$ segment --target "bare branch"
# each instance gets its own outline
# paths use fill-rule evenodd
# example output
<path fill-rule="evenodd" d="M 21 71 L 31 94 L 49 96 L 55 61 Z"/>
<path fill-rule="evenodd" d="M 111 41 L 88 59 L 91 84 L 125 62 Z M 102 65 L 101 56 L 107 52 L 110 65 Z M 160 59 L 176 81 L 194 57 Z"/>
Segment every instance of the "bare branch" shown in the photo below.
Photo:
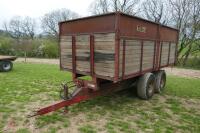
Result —
<path fill-rule="evenodd" d="M 101 14 L 105 13 L 118 11 L 126 13 L 131 15 L 135 15 L 137 13 L 136 6 L 138 5 L 139 1 L 140 0 L 95 0 L 90 6 L 90 10 L 92 14 Z"/>
<path fill-rule="evenodd" d="M 58 24 L 61 20 L 62 21 L 73 19 L 79 17 L 79 15 L 78 14 L 67 9 L 59 9 L 61 10 L 56 10 L 46 14 L 42 17 L 41 24 L 41 26 L 44 32 L 49 35 L 54 36 L 56 39 L 58 36 Z"/>

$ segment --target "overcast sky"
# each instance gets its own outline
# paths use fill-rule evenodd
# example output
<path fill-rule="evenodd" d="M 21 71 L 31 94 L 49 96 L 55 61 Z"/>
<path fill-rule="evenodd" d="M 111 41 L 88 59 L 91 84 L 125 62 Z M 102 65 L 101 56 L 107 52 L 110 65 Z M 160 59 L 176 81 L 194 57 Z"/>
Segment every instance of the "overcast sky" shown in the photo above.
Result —
<path fill-rule="evenodd" d="M 0 0 L 0 28 L 2 28 L 2 24 L 4 21 L 8 21 L 11 17 L 16 16 L 29 16 L 35 18 L 39 18 L 45 14 L 46 13 L 50 12 L 50 11 L 62 8 L 66 8 L 76 12 L 82 16 L 87 16 L 89 11 L 89 8 L 88 8 L 90 4 L 93 0 Z"/>

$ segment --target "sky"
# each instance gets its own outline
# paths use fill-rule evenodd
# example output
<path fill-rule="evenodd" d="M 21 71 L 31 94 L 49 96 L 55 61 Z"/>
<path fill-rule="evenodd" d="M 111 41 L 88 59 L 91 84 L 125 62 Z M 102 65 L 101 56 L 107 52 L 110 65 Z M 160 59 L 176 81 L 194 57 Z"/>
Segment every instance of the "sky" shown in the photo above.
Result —
<path fill-rule="evenodd" d="M 29 16 L 38 19 L 46 13 L 50 12 L 57 9 L 66 8 L 78 13 L 79 14 L 82 16 L 86 16 L 89 15 L 89 6 L 93 0 L 0 0 L 0 28 L 2 28 L 2 26 L 3 22 L 7 21 L 14 16 L 20 16 L 24 17 L 25 16 Z"/>

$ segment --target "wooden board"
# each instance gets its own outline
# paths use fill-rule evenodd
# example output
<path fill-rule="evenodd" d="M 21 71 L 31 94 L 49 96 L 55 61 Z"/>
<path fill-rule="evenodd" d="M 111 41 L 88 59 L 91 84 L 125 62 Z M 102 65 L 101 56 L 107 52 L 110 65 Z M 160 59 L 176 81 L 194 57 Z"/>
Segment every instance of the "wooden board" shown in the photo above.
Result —
<path fill-rule="evenodd" d="M 140 66 L 141 50 L 141 41 L 137 40 L 125 40 L 125 75 L 128 75 L 139 71 L 140 70 Z M 121 45 L 120 50 L 120 77 L 122 73 L 123 63 L 122 65 L 123 59 L 123 43 L 121 40 L 120 47 Z"/>
<path fill-rule="evenodd" d="M 72 69 L 72 65 L 71 61 L 72 63 L 72 57 L 71 59 L 72 55 L 72 48 L 71 50 L 72 46 L 72 36 L 60 36 L 60 55 L 61 55 L 60 59 L 61 63 L 61 67 L 64 68 Z"/>
<path fill-rule="evenodd" d="M 115 34 L 111 33 L 105 34 L 94 34 L 94 70 L 95 74 L 102 76 L 114 77 L 115 71 Z M 141 55 L 141 48 L 142 40 L 130 39 L 125 39 L 125 69 L 124 74 L 129 75 L 135 73 L 140 72 L 140 68 L 141 64 L 140 65 Z M 90 61 L 90 35 L 78 35 L 74 37 L 77 39 L 75 43 L 76 47 L 76 70 L 89 73 L 91 64 Z M 60 44 L 61 52 L 61 66 L 64 68 L 72 69 L 72 36 L 61 36 Z M 142 71 L 149 69 L 153 69 L 153 62 L 155 54 L 155 41 L 143 41 L 143 50 L 142 67 Z M 161 60 L 161 66 L 167 65 L 168 61 L 168 55 L 169 57 L 169 63 L 174 63 L 175 59 L 175 50 L 176 44 L 171 42 L 171 47 L 169 42 L 162 42 L 162 47 Z M 122 77 L 123 67 L 123 39 L 120 40 L 119 59 L 119 77 Z M 170 46 L 170 54 L 169 51 L 169 45 Z"/>
<path fill-rule="evenodd" d="M 123 59 L 123 41 L 121 38 L 120 42 L 120 46 L 119 55 L 119 75 L 120 79 L 122 77 L 122 73 L 123 63 L 122 65 Z"/>
<path fill-rule="evenodd" d="M 143 57 L 142 66 L 142 70 L 145 70 L 153 68 L 153 64 L 154 54 L 154 48 L 155 42 L 153 41 L 144 41 L 143 44 Z"/>
<path fill-rule="evenodd" d="M 175 56 L 176 44 L 175 43 L 171 43 L 170 55 L 169 60 L 169 64 L 174 63 L 175 63 Z"/>
<path fill-rule="evenodd" d="M 171 43 L 167 42 L 162 42 L 162 47 L 161 60 L 160 65 L 163 66 L 168 64 L 168 58 L 169 54 L 168 56 L 169 52 L 169 44 Z"/>
<path fill-rule="evenodd" d="M 107 33 L 105 34 L 94 34 L 94 48 L 95 55 L 94 60 L 95 64 L 95 68 L 94 70 L 96 74 L 104 76 L 114 77 L 114 68 L 115 60 L 114 62 L 115 52 L 115 34 L 113 33 Z"/>
<path fill-rule="evenodd" d="M 88 35 L 77 35 L 76 38 L 76 43 L 75 41 L 76 47 L 76 70 L 86 72 L 90 72 L 90 36 Z"/>

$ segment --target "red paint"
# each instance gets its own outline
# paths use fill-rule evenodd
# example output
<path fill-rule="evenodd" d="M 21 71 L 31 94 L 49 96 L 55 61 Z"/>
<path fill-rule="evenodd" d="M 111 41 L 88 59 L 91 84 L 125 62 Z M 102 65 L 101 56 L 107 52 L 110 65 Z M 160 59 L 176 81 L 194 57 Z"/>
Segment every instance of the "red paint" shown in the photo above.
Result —
<path fill-rule="evenodd" d="M 91 76 L 94 76 L 94 36 L 92 35 L 90 35 L 90 68 Z"/>
<path fill-rule="evenodd" d="M 142 72 L 142 68 L 143 60 L 143 46 L 144 44 L 142 39 L 141 41 L 141 52 L 140 65 L 140 72 Z"/>
<path fill-rule="evenodd" d="M 168 56 L 168 60 L 167 64 L 169 64 L 170 56 L 171 46 L 171 42 L 169 43 Z"/>
<path fill-rule="evenodd" d="M 120 34 L 120 28 L 119 30 L 120 21 L 120 14 L 118 13 L 116 13 L 115 18 L 115 71 L 114 82 L 118 82 L 119 78 L 119 59 L 120 45 L 120 36 L 119 38 Z"/>
<path fill-rule="evenodd" d="M 162 54 L 162 50 L 163 42 L 161 42 L 160 52 L 159 55 L 160 53 L 159 58 L 159 69 L 161 65 Z"/>
<path fill-rule="evenodd" d="M 60 69 L 64 69 L 63 68 L 61 64 L 61 43 L 60 45 L 61 35 L 60 34 L 61 24 L 59 24 L 59 35 L 58 39 L 59 37 L 58 44 L 59 49 L 58 47 L 59 50 L 58 53 L 59 51 L 59 61 Z"/>
<path fill-rule="evenodd" d="M 154 43 L 154 51 L 153 64 L 153 71 L 155 69 L 155 65 L 156 53 L 156 40 Z"/>
<path fill-rule="evenodd" d="M 124 79 L 127 79 L 125 80 L 137 77 L 144 74 L 148 72 L 152 72 L 154 70 L 151 68 L 149 69 L 144 70 L 141 72 L 137 72 L 132 74 L 126 75 Z"/>
<path fill-rule="evenodd" d="M 75 36 L 72 36 L 72 66 L 73 76 L 73 80 L 77 79 L 76 78 L 76 40 Z"/>
<path fill-rule="evenodd" d="M 43 108 L 39 110 L 38 110 L 34 116 L 39 115 L 43 115 L 48 113 L 51 112 L 55 111 L 63 107 L 72 105 L 73 104 L 78 103 L 84 100 L 87 100 L 88 98 L 88 96 L 79 96 L 77 97 L 76 97 L 70 100 L 64 101 L 59 102 L 53 105 Z"/>
<path fill-rule="evenodd" d="M 125 61 L 126 63 L 125 58 L 126 45 L 126 41 L 127 40 L 123 39 L 123 56 L 122 60 L 123 58 L 122 63 L 122 79 L 124 79 L 125 75 Z"/>

